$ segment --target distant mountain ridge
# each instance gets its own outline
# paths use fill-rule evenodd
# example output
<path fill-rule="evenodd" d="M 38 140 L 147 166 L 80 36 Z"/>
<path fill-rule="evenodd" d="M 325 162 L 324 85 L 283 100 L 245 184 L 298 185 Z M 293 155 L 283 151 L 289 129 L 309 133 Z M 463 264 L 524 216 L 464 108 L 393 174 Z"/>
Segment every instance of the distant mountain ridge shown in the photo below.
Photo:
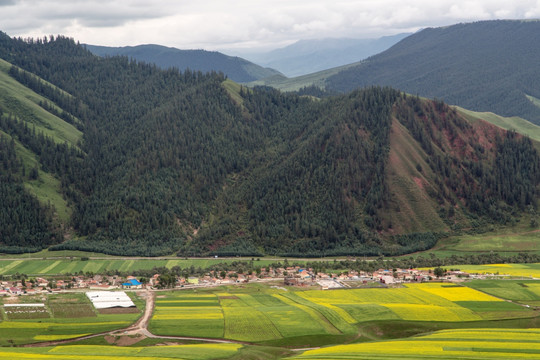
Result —
<path fill-rule="evenodd" d="M 165 69 L 173 67 L 183 71 L 187 69 L 194 71 L 211 72 L 211 71 L 222 72 L 232 80 L 238 82 L 248 82 L 276 75 L 281 75 L 278 71 L 268 68 L 264 68 L 260 66 L 241 58 L 226 55 L 219 52 L 200 50 L 183 50 L 154 44 L 122 47 L 111 47 L 91 45 L 86 44 L 85 47 L 94 54 L 102 57 L 119 55 L 128 57 L 140 61 L 157 65 L 159 67 Z"/>
<path fill-rule="evenodd" d="M 363 39 L 337 38 L 302 40 L 288 46 L 267 52 L 255 54 L 241 54 L 241 56 L 263 66 L 279 70 L 288 77 L 299 76 L 356 62 L 378 53 L 387 49 L 409 35 L 409 33 L 403 33 L 395 35 L 380 37 L 381 38 Z"/>
<path fill-rule="evenodd" d="M 438 28 L 427 28 L 404 39 L 389 49 L 326 79 L 326 85 L 328 89 L 346 92 L 354 88 L 375 85 L 387 85 L 410 93 L 432 98 L 439 98 L 448 103 L 457 105 L 476 111 L 489 111 L 505 116 L 519 116 L 540 125 L 540 62 L 540 21 L 497 20 L 460 24 Z"/>

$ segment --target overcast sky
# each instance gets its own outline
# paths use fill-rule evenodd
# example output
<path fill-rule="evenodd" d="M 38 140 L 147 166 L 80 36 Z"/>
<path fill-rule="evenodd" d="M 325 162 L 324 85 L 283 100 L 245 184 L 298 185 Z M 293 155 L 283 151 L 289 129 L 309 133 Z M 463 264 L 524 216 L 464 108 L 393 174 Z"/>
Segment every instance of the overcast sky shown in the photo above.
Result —
<path fill-rule="evenodd" d="M 415 31 L 425 27 L 443 26 L 463 22 L 494 19 L 523 19 L 540 18 L 540 0 L 338 0 L 161 0 L 157 1 L 145 0 L 0 0 L 0 30 L 11 36 L 36 37 L 53 34 L 62 34 L 84 43 L 113 46 L 122 46 L 153 43 L 185 49 L 200 49 L 215 50 L 282 47 L 298 40 L 336 37 L 369 38 Z"/>

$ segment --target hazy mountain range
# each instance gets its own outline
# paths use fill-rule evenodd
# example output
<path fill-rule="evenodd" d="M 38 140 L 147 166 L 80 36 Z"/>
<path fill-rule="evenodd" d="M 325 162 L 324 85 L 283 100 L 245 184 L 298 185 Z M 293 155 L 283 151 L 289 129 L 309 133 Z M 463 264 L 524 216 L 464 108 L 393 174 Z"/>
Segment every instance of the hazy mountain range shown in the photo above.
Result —
<path fill-rule="evenodd" d="M 299 76 L 356 62 L 383 51 L 387 49 L 404 38 L 410 35 L 409 33 L 404 33 L 396 35 L 370 39 L 356 39 L 338 38 L 302 40 L 288 46 L 267 52 L 258 53 L 242 52 L 237 52 L 236 54 L 262 66 L 276 69 L 288 77 Z"/>

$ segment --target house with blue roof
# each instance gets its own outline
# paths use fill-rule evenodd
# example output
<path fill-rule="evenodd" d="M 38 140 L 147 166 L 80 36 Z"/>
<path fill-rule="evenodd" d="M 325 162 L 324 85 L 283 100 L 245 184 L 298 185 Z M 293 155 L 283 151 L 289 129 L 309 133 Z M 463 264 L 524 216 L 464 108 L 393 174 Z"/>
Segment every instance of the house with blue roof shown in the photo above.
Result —
<path fill-rule="evenodd" d="M 141 289 L 143 284 L 136 279 L 130 279 L 126 281 L 128 282 L 122 283 L 122 287 L 125 289 Z"/>

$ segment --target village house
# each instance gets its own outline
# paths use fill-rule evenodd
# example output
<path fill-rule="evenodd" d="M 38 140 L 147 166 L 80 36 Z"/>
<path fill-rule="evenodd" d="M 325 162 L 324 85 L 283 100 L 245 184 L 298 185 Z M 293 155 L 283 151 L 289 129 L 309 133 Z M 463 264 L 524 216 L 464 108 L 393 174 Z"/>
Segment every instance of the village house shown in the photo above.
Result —
<path fill-rule="evenodd" d="M 22 294 L 22 289 L 18 287 L 11 287 L 8 289 L 10 293 L 14 295 L 18 295 Z"/>
<path fill-rule="evenodd" d="M 123 283 L 122 284 L 122 288 L 127 289 L 141 289 L 142 287 L 142 283 L 137 280 L 136 278 L 132 277 L 128 277 L 128 278 L 127 282 Z"/>

